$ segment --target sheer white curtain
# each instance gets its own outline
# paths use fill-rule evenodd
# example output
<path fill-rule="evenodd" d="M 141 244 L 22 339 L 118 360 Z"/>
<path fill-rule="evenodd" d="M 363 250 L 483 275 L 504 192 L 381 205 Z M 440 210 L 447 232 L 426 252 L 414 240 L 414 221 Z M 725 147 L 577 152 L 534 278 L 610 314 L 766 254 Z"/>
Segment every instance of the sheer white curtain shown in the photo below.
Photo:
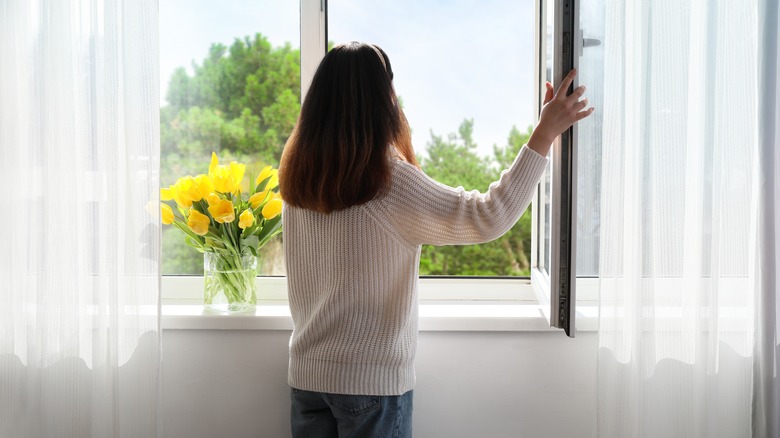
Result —
<path fill-rule="evenodd" d="M 752 382 L 758 209 L 759 106 L 763 93 L 758 87 L 759 29 L 759 1 L 701 0 L 610 0 L 606 2 L 605 31 L 605 79 L 602 169 L 600 274 L 601 280 L 598 382 L 598 437 L 751 437 Z"/>
<path fill-rule="evenodd" d="M 0 437 L 154 437 L 157 433 L 159 350 L 159 232 L 158 228 L 159 108 L 156 0 L 0 0 L 0 185 L 2 192 L 0 271 Z"/>

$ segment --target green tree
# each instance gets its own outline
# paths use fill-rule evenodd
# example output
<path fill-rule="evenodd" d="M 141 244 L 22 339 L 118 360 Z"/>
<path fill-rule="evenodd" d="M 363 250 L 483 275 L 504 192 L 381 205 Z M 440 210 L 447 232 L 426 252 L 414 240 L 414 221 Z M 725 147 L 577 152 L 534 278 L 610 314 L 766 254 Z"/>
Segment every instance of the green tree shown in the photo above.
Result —
<path fill-rule="evenodd" d="M 511 264 L 511 271 L 524 276 L 530 276 L 530 259 L 532 224 L 532 213 L 529 207 L 521 217 L 516 225 L 500 239 L 500 243 L 506 254 Z M 528 126 L 526 132 L 522 133 L 513 125 L 509 134 L 507 144 L 504 148 L 493 147 L 496 166 L 495 180 L 500 177 L 500 172 L 510 166 L 519 152 L 522 146 L 528 142 L 533 128 Z"/>
<path fill-rule="evenodd" d="M 474 122 L 472 119 L 466 119 L 460 125 L 457 134 L 451 133 L 445 139 L 432 133 L 426 148 L 427 156 L 420 159 L 422 169 L 430 176 L 441 183 L 455 187 L 460 186 L 467 190 L 478 190 L 485 193 L 490 183 L 498 179 L 501 171 L 510 165 L 520 148 L 528 139 L 529 133 L 522 134 L 513 126 L 506 146 L 500 148 L 495 145 L 492 159 L 480 157 L 477 152 L 477 146 L 472 138 Z M 529 209 L 508 233 L 494 241 L 479 245 L 447 246 L 442 247 L 424 246 L 422 251 L 420 272 L 424 275 L 486 275 L 495 276 L 514 275 L 530 275 L 530 259 L 531 217 Z"/>
<path fill-rule="evenodd" d="M 175 70 L 169 81 L 166 97 L 168 105 L 161 109 L 161 138 L 164 154 L 208 155 L 213 150 L 227 150 L 261 155 L 265 162 L 278 162 L 283 147 L 293 127 L 300 110 L 300 52 L 288 44 L 274 48 L 264 35 L 258 33 L 251 38 L 236 39 L 229 48 L 221 44 L 213 44 L 201 63 L 193 63 L 193 75 L 189 76 L 183 67 Z"/>

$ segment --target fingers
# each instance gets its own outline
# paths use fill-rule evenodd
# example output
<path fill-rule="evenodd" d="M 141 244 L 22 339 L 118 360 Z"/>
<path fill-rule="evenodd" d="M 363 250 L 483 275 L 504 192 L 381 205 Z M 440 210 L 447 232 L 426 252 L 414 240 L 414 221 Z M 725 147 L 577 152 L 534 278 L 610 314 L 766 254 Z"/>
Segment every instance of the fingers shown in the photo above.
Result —
<path fill-rule="evenodd" d="M 595 109 L 596 108 L 592 107 L 587 110 L 583 111 L 577 113 L 575 117 L 575 121 L 579 121 L 589 116 L 594 112 Z"/>
<path fill-rule="evenodd" d="M 578 99 L 585 93 L 586 89 L 587 88 L 583 85 L 582 85 L 578 87 L 577 87 L 570 96 L 572 96 L 576 99 Z"/>
<path fill-rule="evenodd" d="M 546 82 L 545 84 L 546 90 L 544 99 L 543 104 L 546 104 L 552 100 L 554 96 L 554 89 L 551 83 L 550 82 Z"/>
<path fill-rule="evenodd" d="M 566 97 L 566 91 L 572 83 L 576 75 L 576 70 L 572 69 L 563 80 L 558 90 L 557 95 L 560 99 Z"/>
<path fill-rule="evenodd" d="M 567 129 L 575 123 L 589 116 L 594 112 L 594 108 L 587 108 L 589 101 L 584 95 L 586 91 L 586 87 L 582 85 L 575 88 L 570 95 L 566 95 L 574 80 L 577 74 L 576 70 L 572 69 L 562 81 L 559 87 L 555 90 L 553 85 L 548 82 L 544 83 L 546 89 L 540 124 L 544 123 L 548 130 L 559 134 Z"/>

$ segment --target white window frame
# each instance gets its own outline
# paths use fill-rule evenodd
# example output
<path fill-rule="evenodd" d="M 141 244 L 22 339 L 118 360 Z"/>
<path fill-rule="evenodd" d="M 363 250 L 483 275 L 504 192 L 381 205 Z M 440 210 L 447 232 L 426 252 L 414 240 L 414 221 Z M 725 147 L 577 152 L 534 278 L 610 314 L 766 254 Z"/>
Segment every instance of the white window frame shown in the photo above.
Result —
<path fill-rule="evenodd" d="M 577 290 L 580 285 L 589 285 L 588 279 L 577 279 L 576 274 L 576 228 L 575 224 L 576 212 L 577 150 L 575 125 L 556 139 L 551 149 L 551 172 L 550 265 L 547 273 L 542 267 L 541 262 L 546 256 L 543 242 L 545 217 L 544 202 L 546 196 L 544 182 L 537 185 L 532 222 L 532 265 L 531 274 L 534 291 L 545 312 L 551 327 L 562 328 L 570 338 L 576 335 L 576 320 Z M 542 82 L 546 75 L 542 73 L 547 64 L 547 18 L 549 6 L 554 5 L 553 32 L 553 46 L 550 51 L 552 58 L 552 84 L 557 88 L 568 71 L 578 65 L 582 41 L 579 25 L 579 2 L 575 0 L 536 0 L 536 49 L 538 55 L 536 69 L 536 114 L 540 113 L 543 95 Z M 579 84 L 576 78 L 572 90 Z M 593 297 L 589 290 L 588 298 Z"/>
<path fill-rule="evenodd" d="M 305 97 L 317 68 L 327 52 L 327 0 L 300 0 L 300 41 L 301 45 L 300 49 L 301 77 L 301 100 Z"/>
<path fill-rule="evenodd" d="M 549 280 L 538 268 L 537 251 L 539 243 L 537 233 L 538 227 L 537 210 L 541 207 L 538 188 L 535 200 L 532 204 L 533 216 L 531 257 L 532 275 L 530 279 L 522 277 L 506 278 L 488 277 L 484 278 L 432 277 L 421 277 L 419 281 L 419 297 L 422 302 L 485 302 L 504 302 L 540 304 L 545 317 L 549 322 L 549 295 L 540 294 L 540 290 L 549 289 Z M 300 0 L 301 97 L 305 96 L 315 72 L 327 49 L 327 0 Z M 165 275 L 162 279 L 162 305 L 202 305 L 203 295 L 203 276 Z M 258 301 L 285 305 L 287 301 L 287 277 L 257 276 Z M 598 306 L 598 279 L 577 279 L 581 304 L 589 306 Z M 536 83 L 538 88 L 541 78 L 542 58 L 545 40 L 537 37 L 533 47 L 537 54 Z M 537 26 L 543 26 L 540 5 L 541 0 L 536 2 Z M 540 112 L 540 102 L 536 101 L 536 113 Z"/>
<path fill-rule="evenodd" d="M 546 189 L 542 181 L 537 186 L 532 203 L 531 256 L 531 282 L 534 293 L 543 310 L 545 318 L 550 322 L 550 278 L 540 265 L 545 256 L 544 251 L 544 243 L 540 239 L 544 232 L 544 202 Z M 546 51 L 547 47 L 546 32 L 546 17 L 543 10 L 544 0 L 535 0 L 535 11 L 534 48 L 536 55 L 534 82 L 534 115 L 540 114 L 542 105 L 541 97 L 541 84 L 545 76 L 543 71 L 546 67 Z"/>

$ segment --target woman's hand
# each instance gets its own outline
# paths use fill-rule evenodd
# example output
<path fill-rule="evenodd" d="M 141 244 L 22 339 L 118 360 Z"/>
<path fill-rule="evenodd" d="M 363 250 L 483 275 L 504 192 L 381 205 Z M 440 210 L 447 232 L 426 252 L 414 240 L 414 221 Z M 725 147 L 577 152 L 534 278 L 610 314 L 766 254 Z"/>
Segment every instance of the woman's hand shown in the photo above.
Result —
<path fill-rule="evenodd" d="M 557 92 L 554 93 L 553 85 L 546 81 L 546 93 L 539 123 L 532 133 L 527 146 L 542 155 L 546 156 L 552 143 L 556 137 L 565 131 L 576 122 L 590 115 L 594 110 L 593 106 L 585 111 L 587 104 L 587 98 L 580 100 L 586 90 L 584 86 L 577 87 L 570 95 L 566 96 L 566 92 L 576 75 L 576 71 L 572 69 L 562 82 Z"/>

